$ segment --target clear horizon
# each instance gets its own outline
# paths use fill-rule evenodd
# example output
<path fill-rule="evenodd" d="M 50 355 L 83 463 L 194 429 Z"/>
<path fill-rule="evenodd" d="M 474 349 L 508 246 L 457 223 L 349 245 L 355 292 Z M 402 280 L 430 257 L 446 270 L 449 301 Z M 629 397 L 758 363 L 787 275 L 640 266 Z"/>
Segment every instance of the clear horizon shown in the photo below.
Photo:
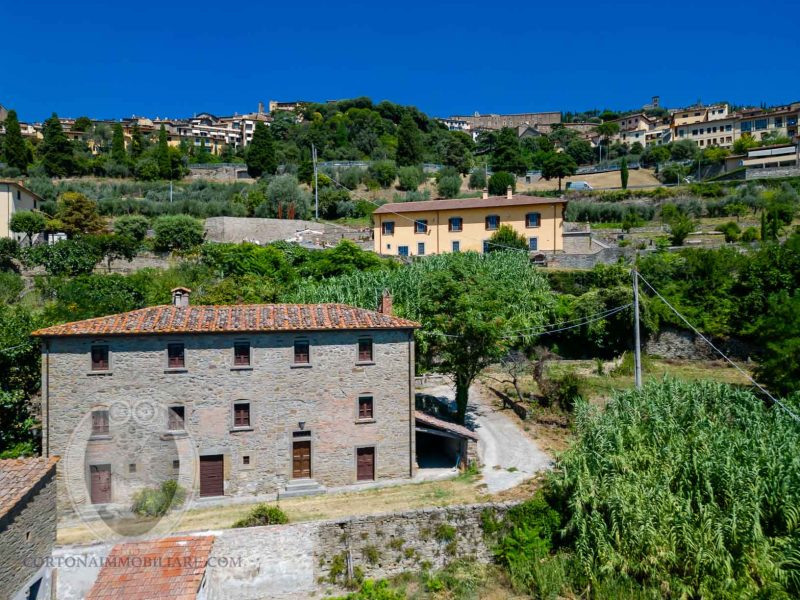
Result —
<path fill-rule="evenodd" d="M 301 6 L 275 5 L 266 10 L 256 2 L 244 2 L 225 12 L 209 2 L 159 4 L 146 0 L 131 8 L 92 1 L 65 4 L 48 1 L 4 7 L 6 21 L 29 26 L 35 35 L 4 48 L 6 73 L 13 76 L 14 86 L 0 89 L 0 105 L 17 110 L 22 121 L 42 121 L 55 112 L 64 117 L 115 119 L 134 115 L 180 118 L 206 111 L 219 115 L 255 111 L 258 101 L 325 100 L 362 96 L 414 106 L 433 116 L 445 117 L 456 114 L 604 110 L 636 110 L 658 94 L 663 106 L 677 108 L 697 103 L 724 101 L 742 105 L 783 104 L 799 100 L 800 43 L 789 26 L 737 29 L 730 18 L 750 14 L 752 6 L 739 0 L 728 4 L 723 15 L 716 7 L 679 2 L 667 8 L 640 5 L 616 0 L 604 5 L 579 0 L 565 9 L 507 0 L 487 6 L 473 2 L 425 4 L 412 0 L 399 9 L 377 10 L 371 5 L 348 1 L 333 5 L 312 1 Z M 774 0 L 758 11 L 788 24 L 796 8 L 786 0 Z"/>

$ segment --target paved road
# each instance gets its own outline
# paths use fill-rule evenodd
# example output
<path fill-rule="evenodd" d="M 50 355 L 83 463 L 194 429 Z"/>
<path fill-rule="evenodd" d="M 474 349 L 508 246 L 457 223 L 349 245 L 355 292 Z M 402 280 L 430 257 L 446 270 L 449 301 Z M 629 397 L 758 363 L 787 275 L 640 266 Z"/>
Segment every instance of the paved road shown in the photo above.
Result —
<path fill-rule="evenodd" d="M 482 466 L 482 475 L 490 493 L 496 493 L 516 486 L 552 465 L 552 460 L 522 430 L 518 419 L 510 409 L 502 410 L 493 406 L 487 399 L 482 398 L 478 386 L 474 385 L 470 388 L 470 401 L 468 412 L 474 424 L 474 429 L 479 438 L 478 451 Z M 425 393 L 450 399 L 454 399 L 454 389 L 449 385 L 439 385 L 424 389 Z"/>

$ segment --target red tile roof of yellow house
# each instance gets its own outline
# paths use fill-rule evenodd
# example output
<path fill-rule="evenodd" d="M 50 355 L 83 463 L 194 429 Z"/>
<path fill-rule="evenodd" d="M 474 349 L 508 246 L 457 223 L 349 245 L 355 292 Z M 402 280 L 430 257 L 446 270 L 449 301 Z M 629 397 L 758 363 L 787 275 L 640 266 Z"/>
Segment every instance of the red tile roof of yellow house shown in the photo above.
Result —
<path fill-rule="evenodd" d="M 60 457 L 41 458 L 43 457 L 0 460 L 0 519 L 15 507 L 55 466 Z"/>
<path fill-rule="evenodd" d="M 214 536 L 182 536 L 149 541 L 116 544 L 110 553 L 106 564 L 101 570 L 92 588 L 87 596 L 87 600 L 194 600 L 201 585 L 214 541 Z"/>
<path fill-rule="evenodd" d="M 506 194 L 501 196 L 490 196 L 486 198 L 449 199 L 414 202 L 404 202 L 384 204 L 375 210 L 372 214 L 385 214 L 445 210 L 456 210 L 478 208 L 489 208 L 501 206 L 522 206 L 542 204 L 567 204 L 566 198 L 554 197 L 550 198 L 524 195 L 513 195 L 509 198 Z"/>
<path fill-rule="evenodd" d="M 341 304 L 257 304 L 253 305 L 176 306 L 172 305 L 156 306 L 113 315 L 57 325 L 35 331 L 32 335 L 42 337 L 167 334 L 244 333 L 295 331 L 402 329 L 413 329 L 421 327 L 418 323 L 388 314 Z"/>

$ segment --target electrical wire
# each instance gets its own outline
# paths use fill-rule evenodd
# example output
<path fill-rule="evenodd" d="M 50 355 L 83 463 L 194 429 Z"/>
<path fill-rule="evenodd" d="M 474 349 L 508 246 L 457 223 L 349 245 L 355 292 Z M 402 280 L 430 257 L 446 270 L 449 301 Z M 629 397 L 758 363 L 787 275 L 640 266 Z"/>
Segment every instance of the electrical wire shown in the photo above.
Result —
<path fill-rule="evenodd" d="M 756 387 L 772 401 L 790 415 L 796 421 L 800 422 L 800 417 L 783 402 L 774 396 L 753 378 L 750 374 L 740 367 L 706 337 L 693 325 L 639 273 L 638 278 L 645 283 L 650 290 L 669 308 L 699 337 L 705 342 L 726 361 L 744 376 Z"/>
<path fill-rule="evenodd" d="M 631 307 L 632 303 L 620 306 L 592 315 L 558 323 L 553 324 L 543 329 L 528 328 L 509 332 L 508 334 L 498 339 L 511 339 L 519 337 L 545 335 L 577 328 L 603 319 L 613 315 Z M 462 338 L 466 336 L 459 334 L 449 334 L 432 331 L 422 331 L 421 333 L 425 335 L 432 335 L 450 338 Z M 575 323 L 566 327 L 560 327 L 553 329 L 551 327 L 567 323 Z"/>

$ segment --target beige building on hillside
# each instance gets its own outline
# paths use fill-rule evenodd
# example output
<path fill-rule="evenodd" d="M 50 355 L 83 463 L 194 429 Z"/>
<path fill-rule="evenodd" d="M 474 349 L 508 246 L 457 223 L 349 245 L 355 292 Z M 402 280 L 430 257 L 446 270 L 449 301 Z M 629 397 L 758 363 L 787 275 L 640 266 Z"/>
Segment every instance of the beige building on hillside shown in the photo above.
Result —
<path fill-rule="evenodd" d="M 490 237 L 502 225 L 509 225 L 526 238 L 530 252 L 553 253 L 563 251 L 563 222 L 567 201 L 561 198 L 548 198 L 511 194 L 510 189 L 508 195 L 466 199 L 457 199 L 385 204 L 374 211 L 374 251 L 379 254 L 406 257 L 464 251 L 487 252 L 491 247 Z"/>
<path fill-rule="evenodd" d="M 20 211 L 28 211 L 37 209 L 42 200 L 39 196 L 30 191 L 19 182 L 7 180 L 0 180 L 0 238 L 12 238 L 22 241 L 26 234 L 17 234 L 10 231 L 10 220 L 14 213 Z"/>

